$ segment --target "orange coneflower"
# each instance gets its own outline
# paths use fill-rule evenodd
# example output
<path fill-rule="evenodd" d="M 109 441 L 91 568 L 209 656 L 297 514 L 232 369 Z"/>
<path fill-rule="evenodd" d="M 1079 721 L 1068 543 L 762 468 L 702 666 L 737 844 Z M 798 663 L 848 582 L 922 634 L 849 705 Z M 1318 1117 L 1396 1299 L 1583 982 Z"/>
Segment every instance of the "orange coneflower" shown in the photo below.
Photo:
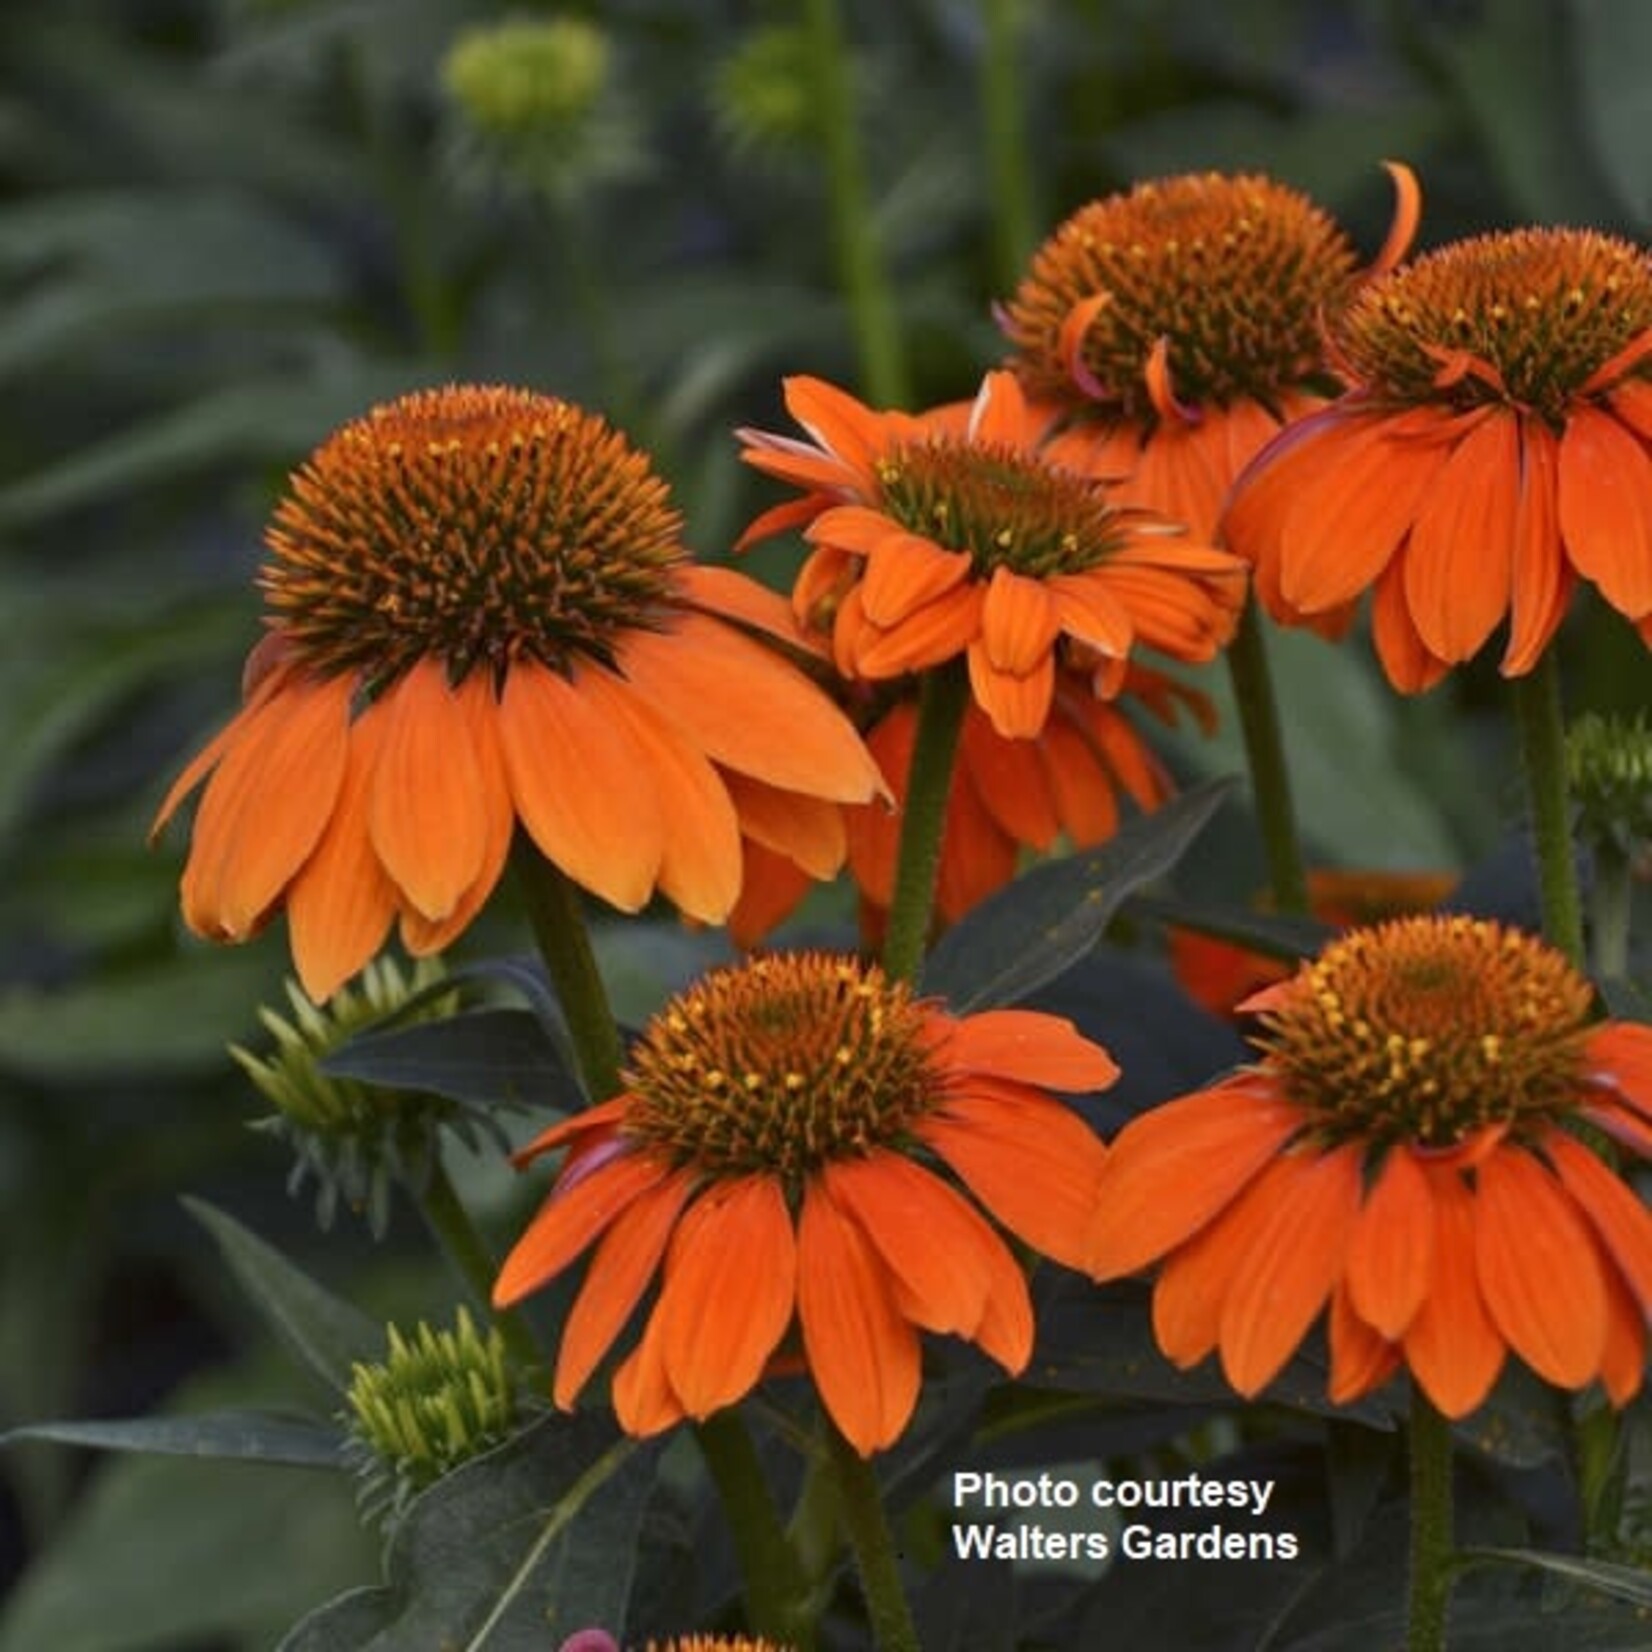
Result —
<path fill-rule="evenodd" d="M 1264 176 L 1207 172 L 1150 181 L 1083 206 L 1046 239 L 999 319 L 1016 352 L 1010 363 L 1037 407 L 1067 424 L 1051 451 L 1067 462 L 1117 481 L 1121 497 L 1186 523 L 1197 538 L 1215 540 L 1224 499 L 1236 475 L 1282 426 L 1322 402 L 1327 386 L 1320 326 L 1323 313 L 1344 302 L 1358 275 L 1356 252 L 1343 231 L 1305 196 Z M 1400 201 L 1388 240 L 1368 274 L 1388 269 L 1403 256 L 1418 222 L 1418 193 L 1410 171 L 1390 165 Z"/>
<path fill-rule="evenodd" d="M 1043 446 L 1049 419 L 1031 408 L 1012 373 L 989 373 L 966 419 L 947 408 L 926 416 L 874 411 L 824 381 L 799 377 L 785 381 L 786 404 L 811 441 L 744 429 L 742 458 L 760 470 L 806 489 L 805 496 L 766 511 L 746 532 L 743 544 L 797 526 L 815 548 L 794 584 L 793 606 L 804 625 L 830 631 L 838 669 L 850 679 L 887 680 L 966 656 L 973 697 L 1005 738 L 1031 738 L 1043 730 L 1054 700 L 1059 643 L 1104 662 L 1109 685 L 1116 686 L 1132 647 L 1140 643 L 1187 661 L 1208 661 L 1231 636 L 1244 595 L 1244 565 L 1226 553 L 1182 536 L 1179 523 L 1115 503 L 1102 483 L 1054 461 Z"/>
<path fill-rule="evenodd" d="M 1460 1418 L 1482 1403 L 1511 1349 L 1545 1380 L 1572 1390 L 1596 1381 L 1622 1406 L 1642 1384 L 1647 1310 L 1652 1307 L 1652 1213 L 1583 1139 L 1590 1125 L 1642 1156 L 1652 1156 L 1652 1027 L 1590 1022 L 1592 987 L 1560 954 L 1526 933 L 1462 916 L 1415 916 L 1343 935 L 1289 981 L 1267 988 L 1246 1006 L 1261 1016 L 1259 1063 L 1132 1121 L 1112 1145 L 1089 1234 L 1089 1271 L 1110 1279 L 1163 1260 L 1152 1303 L 1156 1338 L 1168 1357 L 1186 1367 L 1218 1349 L 1227 1379 L 1246 1397 L 1265 1387 L 1328 1307 L 1332 1401 L 1344 1404 L 1374 1389 L 1403 1364 L 1442 1413 Z"/>
<path fill-rule="evenodd" d="M 1366 286 L 1329 325 L 1332 348 L 1351 389 L 1335 404 L 1299 423 L 1256 461 L 1239 485 L 1226 523 L 1229 542 L 1255 564 L 1258 595 L 1275 617 L 1335 634 L 1346 624 L 1360 595 L 1372 590 L 1374 639 L 1388 679 L 1403 692 L 1419 692 L 1477 653 L 1503 619 L 1510 621 L 1501 671 L 1519 677 L 1534 668 L 1564 616 L 1575 576 L 1581 575 L 1652 640 L 1652 260 L 1630 243 L 1590 231 L 1535 228 L 1454 242 Z"/>
<path fill-rule="evenodd" d="M 660 1271 L 663 1281 L 637 1344 L 613 1377 L 613 1401 L 623 1427 L 641 1435 L 727 1407 L 748 1393 L 792 1331 L 827 1411 L 862 1456 L 888 1445 L 902 1432 L 918 1396 L 920 1328 L 965 1336 L 1014 1373 L 1030 1356 L 1033 1322 L 1024 1278 L 1009 1249 L 947 1172 L 1016 1235 L 1046 1256 L 1074 1261 L 1105 1150 L 1079 1117 L 1044 1092 L 1096 1090 L 1117 1076 L 1112 1060 L 1060 1018 L 1010 1009 L 956 1019 L 872 966 L 823 954 L 775 954 L 709 975 L 662 1008 L 633 1049 L 623 1093 L 548 1130 L 518 1156 L 521 1163 L 561 1146 L 569 1152 L 547 1201 L 506 1260 L 494 1296 L 504 1306 L 542 1285 L 595 1243 L 587 1276 L 565 1326 L 553 1384 L 556 1403 L 570 1406 Z"/>
<path fill-rule="evenodd" d="M 1446 899 L 1459 881 L 1452 873 L 1318 868 L 1306 873 L 1309 914 L 1325 923 L 1344 928 L 1434 908 Z M 1282 960 L 1180 925 L 1171 926 L 1167 935 L 1171 968 L 1186 994 L 1204 1008 L 1221 1017 L 1235 1015 L 1244 1000 L 1270 983 L 1287 978 L 1295 967 Z"/>
<path fill-rule="evenodd" d="M 1074 849 L 1094 848 L 1117 830 L 1121 794 L 1148 812 L 1171 796 L 1175 787 L 1167 769 L 1120 706 L 1125 697 L 1138 702 L 1162 722 L 1173 725 L 1184 708 L 1208 734 L 1214 727 L 1215 711 L 1206 697 L 1167 675 L 1131 662 L 1118 697 L 1098 699 L 1086 672 L 1059 666 L 1051 714 L 1040 734 L 1029 740 L 1006 740 L 976 704 L 967 706 L 943 826 L 935 905 L 939 921 L 949 925 L 1012 880 L 1023 849 L 1044 854 L 1062 838 Z M 896 805 L 893 811 L 879 803 L 842 807 L 849 867 L 860 896 L 864 933 L 879 939 L 893 894 L 903 806 L 917 729 L 917 706 L 908 682 L 893 701 L 878 700 L 864 734 Z M 806 869 L 757 841 L 749 841 L 741 897 L 728 921 L 738 945 L 752 947 L 800 903 L 812 884 Z"/>
<path fill-rule="evenodd" d="M 815 865 L 815 812 L 874 794 L 877 770 L 847 720 L 803 675 L 731 622 L 796 637 L 785 603 L 732 571 L 694 566 L 680 542 L 680 519 L 646 457 L 598 417 L 551 397 L 505 388 L 454 387 L 408 395 L 341 429 L 295 475 L 274 516 L 263 578 L 271 629 L 250 658 L 244 710 L 185 768 L 158 812 L 157 831 L 191 790 L 206 780 L 182 887 L 185 920 L 200 935 L 241 941 L 284 905 L 300 980 L 321 999 L 369 961 L 399 914 L 402 940 L 415 954 L 438 950 L 467 926 L 498 881 L 516 822 L 566 875 L 619 908 L 638 910 L 658 888 L 693 918 L 721 921 L 739 895 L 741 819 L 760 808 L 771 842 Z"/>

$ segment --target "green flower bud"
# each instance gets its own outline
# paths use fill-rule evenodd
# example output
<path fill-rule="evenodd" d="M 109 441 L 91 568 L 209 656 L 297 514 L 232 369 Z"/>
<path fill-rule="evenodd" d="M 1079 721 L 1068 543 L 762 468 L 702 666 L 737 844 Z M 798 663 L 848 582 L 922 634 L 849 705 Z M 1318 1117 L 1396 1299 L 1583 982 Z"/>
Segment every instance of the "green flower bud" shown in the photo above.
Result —
<path fill-rule="evenodd" d="M 778 25 L 753 30 L 715 70 L 710 96 L 713 120 L 732 150 L 739 155 L 786 160 L 808 151 L 818 138 L 819 123 L 809 39 L 802 28 Z"/>
<path fill-rule="evenodd" d="M 1614 847 L 1626 857 L 1652 841 L 1652 728 L 1639 712 L 1633 720 L 1589 712 L 1578 717 L 1566 733 L 1567 786 L 1577 811 L 1580 834 L 1587 844 Z"/>

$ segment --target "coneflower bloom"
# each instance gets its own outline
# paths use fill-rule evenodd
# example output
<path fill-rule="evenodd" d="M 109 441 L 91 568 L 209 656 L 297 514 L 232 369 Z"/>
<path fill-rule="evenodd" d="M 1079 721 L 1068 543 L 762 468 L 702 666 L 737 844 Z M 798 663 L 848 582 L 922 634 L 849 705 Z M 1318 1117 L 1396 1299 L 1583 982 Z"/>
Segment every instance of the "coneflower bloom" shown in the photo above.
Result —
<path fill-rule="evenodd" d="M 1188 174 L 1147 182 L 1083 206 L 1039 247 L 1018 289 L 1000 311 L 1000 322 L 1015 351 L 1010 363 L 1037 408 L 1066 426 L 1050 451 L 1065 461 L 1116 481 L 1120 497 L 1186 523 L 1196 539 L 1215 540 L 1227 490 L 1247 462 L 1289 421 L 1321 403 L 1328 387 L 1320 320 L 1344 302 L 1358 278 L 1397 264 L 1412 238 L 1418 217 L 1418 191 L 1409 170 L 1391 165 L 1400 201 L 1388 240 L 1369 271 L 1358 271 L 1355 249 L 1340 228 L 1304 195 L 1261 175 Z"/>
<path fill-rule="evenodd" d="M 1258 596 L 1277 618 L 1334 634 L 1345 626 L 1363 592 L 1373 592 L 1373 638 L 1386 674 L 1401 691 L 1418 692 L 1478 652 L 1501 622 L 1509 621 L 1500 669 L 1517 677 L 1535 666 L 1564 617 L 1575 578 L 1581 576 L 1652 640 L 1652 260 L 1628 242 L 1581 229 L 1530 229 L 1455 242 L 1365 286 L 1329 323 L 1331 350 L 1350 388 L 1336 403 L 1302 421 L 1257 459 L 1236 490 L 1226 527 L 1228 541 L 1254 563 Z"/>
<path fill-rule="evenodd" d="M 741 816 L 761 809 L 769 840 L 808 859 L 816 805 L 869 799 L 880 781 L 852 725 L 805 676 L 743 628 L 798 636 L 785 602 L 732 571 L 695 566 L 681 544 L 679 517 L 647 459 L 601 419 L 559 399 L 506 388 L 451 387 L 402 397 L 338 431 L 299 469 L 274 515 L 263 578 L 270 630 L 249 661 L 244 709 L 186 767 L 161 806 L 155 829 L 205 780 L 181 892 L 186 922 L 204 937 L 241 941 L 285 907 L 297 971 L 311 996 L 324 997 L 369 961 L 398 915 L 403 943 L 417 955 L 441 949 L 467 926 L 496 884 L 517 823 L 568 877 L 623 910 L 638 910 L 658 889 L 694 918 L 721 921 L 739 895 Z"/>
<path fill-rule="evenodd" d="M 742 545 L 799 526 L 814 549 L 793 586 L 793 607 L 804 626 L 830 632 L 837 668 L 847 678 L 881 682 L 966 657 L 973 697 L 1003 737 L 1029 739 L 1043 730 L 1054 700 L 1058 653 L 1086 650 L 1105 662 L 1115 685 L 1134 646 L 1147 646 L 1184 661 L 1210 660 L 1232 634 L 1245 591 L 1245 569 L 1236 558 L 1183 535 L 1181 527 L 1147 511 L 1119 506 L 1101 482 L 1053 461 L 1044 446 L 1049 419 L 1031 408 L 1012 373 L 989 373 L 965 418 L 948 408 L 923 416 L 871 410 L 841 390 L 806 376 L 786 380 L 785 401 L 810 441 L 743 429 L 743 458 L 754 467 L 806 490 L 804 496 L 766 511 L 746 532 Z"/>
<path fill-rule="evenodd" d="M 1248 1398 L 1271 1382 L 1323 1311 L 1328 1315 L 1331 1400 L 1343 1404 L 1371 1391 L 1403 1365 L 1442 1413 L 1461 1418 L 1483 1402 L 1511 1350 L 1545 1381 L 1572 1390 L 1597 1381 L 1622 1406 L 1642 1384 L 1647 1312 L 1652 1306 L 1652 1213 L 1585 1140 L 1596 1130 L 1643 1157 L 1652 1157 L 1652 1027 L 1591 1021 L 1592 987 L 1560 954 L 1529 935 L 1488 921 L 1441 915 L 1402 918 L 1340 937 L 1288 981 L 1267 988 L 1244 1006 L 1260 1017 L 1258 1063 L 1131 1121 L 1111 1147 L 1088 1237 L 1090 1272 L 1107 1280 L 1162 1262 L 1152 1299 L 1155 1336 L 1168 1358 L 1187 1367 L 1217 1350 L 1228 1381 Z"/>
<path fill-rule="evenodd" d="M 517 1157 L 522 1164 L 559 1147 L 568 1152 L 547 1200 L 507 1258 L 494 1292 L 501 1307 L 538 1288 L 594 1245 L 589 1268 L 564 1328 L 552 1389 L 558 1406 L 570 1406 L 658 1276 L 661 1283 L 636 1345 L 613 1375 L 613 1403 L 623 1428 L 644 1435 L 733 1404 L 755 1386 L 777 1353 L 800 1353 L 829 1414 L 862 1456 L 889 1445 L 904 1429 L 919 1393 L 919 1329 L 964 1336 L 1013 1374 L 1030 1358 L 1032 1318 L 1024 1277 L 1008 1247 L 956 1183 L 1009 1230 L 1044 1255 L 1072 1263 L 1092 1207 L 1105 1150 L 1086 1124 L 1045 1090 L 1088 1091 L 1111 1084 L 1117 1069 L 1107 1055 L 1060 1018 L 1012 1009 L 956 1018 L 868 964 L 815 953 L 770 955 L 708 975 L 662 1008 L 632 1050 L 623 1092 L 545 1132 Z"/>
<path fill-rule="evenodd" d="M 1175 791 L 1171 774 L 1122 707 L 1125 700 L 1138 702 L 1162 722 L 1173 725 L 1184 708 L 1208 734 L 1214 727 L 1215 711 L 1206 697 L 1169 676 L 1131 662 L 1118 696 L 1105 700 L 1096 697 L 1086 672 L 1061 666 L 1050 716 L 1040 734 L 1029 740 L 1006 740 L 973 701 L 966 709 L 945 812 L 936 893 L 936 913 L 948 925 L 1011 881 L 1023 852 L 1048 853 L 1060 840 L 1079 850 L 1096 847 L 1118 829 L 1121 795 L 1145 812 L 1158 807 Z M 880 700 L 864 735 L 896 806 L 893 811 L 881 803 L 842 806 L 849 868 L 860 897 L 864 934 L 878 940 L 892 899 L 901 821 L 917 727 L 917 705 L 907 683 L 893 701 Z M 800 903 L 813 883 L 804 867 L 755 841 L 749 841 L 741 897 L 729 919 L 729 931 L 739 946 L 752 947 Z"/>

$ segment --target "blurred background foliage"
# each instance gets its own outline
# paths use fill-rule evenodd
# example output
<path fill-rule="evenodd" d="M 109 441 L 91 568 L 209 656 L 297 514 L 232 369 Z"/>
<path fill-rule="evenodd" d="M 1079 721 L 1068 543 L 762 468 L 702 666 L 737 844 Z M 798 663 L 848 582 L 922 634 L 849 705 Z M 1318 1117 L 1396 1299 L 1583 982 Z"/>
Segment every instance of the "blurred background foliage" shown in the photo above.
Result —
<path fill-rule="evenodd" d="M 180 839 L 144 845 L 166 777 L 234 705 L 240 659 L 255 636 L 261 524 L 285 473 L 335 425 L 401 389 L 453 380 L 517 381 L 599 408 L 651 449 L 676 486 L 696 550 L 716 560 L 765 497 L 734 461 L 733 425 L 777 423 L 783 372 L 863 383 L 838 276 L 807 4 L 666 0 L 497 7 L 468 0 L 59 0 L 0 13 L 0 803 L 0 1423 L 288 1396 L 299 1379 L 256 1337 L 177 1196 L 205 1192 L 383 1314 L 438 1290 L 404 1221 L 377 1247 L 350 1216 L 317 1237 L 273 1141 L 246 1128 L 258 1109 L 225 1044 L 258 1041 L 253 1007 L 279 994 L 282 937 L 219 954 L 182 937 L 174 906 Z M 854 99 L 881 255 L 891 272 L 918 402 L 963 396 L 1000 351 L 990 312 L 1034 242 L 1085 200 L 1165 171 L 1260 168 L 1309 191 L 1374 251 L 1391 205 L 1379 159 L 1408 160 L 1426 188 L 1422 244 L 1525 221 L 1581 223 L 1644 237 L 1652 220 L 1652 11 L 1629 0 L 941 0 L 844 0 Z M 0 1458 L 0 1650 L 263 1647 L 311 1605 L 375 1569 L 338 1480 L 134 1458 L 99 1462 L 35 1445 Z M 1504 867 L 1515 797 L 1490 674 L 1466 671 L 1425 700 L 1401 703 L 1379 687 L 1364 653 L 1288 637 L 1276 655 L 1301 811 L 1315 860 L 1385 867 Z M 1648 697 L 1644 651 L 1602 613 L 1583 613 L 1563 641 L 1575 705 L 1636 706 Z M 1010 42 L 1033 204 L 1018 214 L 992 184 L 993 30 Z M 702 953 L 673 930 L 608 935 L 604 953 L 636 1014 Z M 1196 850 L 1187 883 L 1237 902 L 1261 879 L 1246 817 L 1237 811 Z M 1169 753 L 1184 776 L 1240 767 L 1232 727 L 1214 746 L 1185 740 Z M 521 943 L 505 911 L 469 947 Z"/>

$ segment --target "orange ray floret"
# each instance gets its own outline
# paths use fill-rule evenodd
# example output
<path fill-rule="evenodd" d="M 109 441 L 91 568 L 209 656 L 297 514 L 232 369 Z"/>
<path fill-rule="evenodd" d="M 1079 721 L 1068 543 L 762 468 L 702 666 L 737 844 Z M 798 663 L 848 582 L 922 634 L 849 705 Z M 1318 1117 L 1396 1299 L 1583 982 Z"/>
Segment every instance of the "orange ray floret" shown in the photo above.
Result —
<path fill-rule="evenodd" d="M 1647 636 L 1652 632 L 1652 432 L 1645 418 L 1652 376 L 1652 260 L 1636 246 L 1589 230 L 1543 229 L 1485 235 L 1450 244 L 1366 285 L 1328 321 L 1331 352 L 1348 390 L 1264 449 L 1241 478 L 1224 523 L 1225 540 L 1254 565 L 1257 593 L 1278 620 L 1324 628 L 1341 625 L 1344 606 L 1371 590 L 1378 656 L 1395 687 L 1415 693 L 1475 656 L 1506 620 L 1501 671 L 1515 677 L 1532 670 L 1563 620 L 1574 581 L 1583 579 Z"/>
<path fill-rule="evenodd" d="M 568 1154 L 547 1199 L 504 1263 L 494 1293 L 501 1307 L 522 1298 L 592 1250 L 559 1354 L 552 1389 L 558 1406 L 570 1407 L 658 1280 L 638 1341 L 613 1374 L 613 1403 L 624 1428 L 643 1435 L 732 1405 L 797 1350 L 832 1419 L 863 1456 L 891 1444 L 903 1431 L 918 1398 L 920 1329 L 961 1335 L 1013 1373 L 1030 1359 L 1034 1324 L 1025 1279 L 1010 1249 L 980 1208 L 1046 1254 L 1073 1257 L 1093 1203 L 1105 1151 L 1083 1121 L 1044 1091 L 1099 1089 L 1117 1076 L 1111 1058 L 1059 1018 L 1014 1010 L 958 1019 L 867 965 L 816 953 L 768 956 L 708 976 L 663 1007 L 633 1050 L 623 1093 L 547 1131 L 517 1156 L 520 1163 L 565 1146 Z"/>
<path fill-rule="evenodd" d="M 804 652 L 814 645 L 782 600 L 730 570 L 695 568 L 680 541 L 680 520 L 646 458 L 600 419 L 554 398 L 503 388 L 458 387 L 408 395 L 341 429 L 293 477 L 268 533 L 267 634 L 248 661 L 246 707 L 186 768 L 160 807 L 158 831 L 193 789 L 203 787 L 181 894 L 190 927 L 217 940 L 242 940 L 285 907 L 299 976 L 312 998 L 325 998 L 368 961 L 396 920 L 411 952 L 445 947 L 478 913 L 500 877 L 516 826 L 572 880 L 626 911 L 662 892 L 699 921 L 726 919 L 741 891 L 742 837 L 738 783 L 808 803 L 865 803 L 881 789 L 877 768 L 848 721 L 795 666 L 747 630 Z M 811 876 L 831 875 L 844 855 L 816 834 L 804 863 Z"/>
<path fill-rule="evenodd" d="M 1150 512 L 1118 506 L 1103 483 L 1059 463 L 1047 445 L 1050 417 L 1031 408 L 1012 373 L 989 373 L 965 419 L 946 408 L 923 416 L 875 412 L 815 379 L 787 380 L 787 406 L 814 442 L 744 429 L 742 458 L 762 472 L 806 489 L 813 508 L 759 517 L 741 543 L 801 524 L 814 550 L 793 587 L 798 622 L 830 637 L 838 670 L 849 679 L 884 681 L 966 658 L 975 702 L 1005 738 L 1034 738 L 1049 721 L 1060 665 L 1077 643 L 1121 663 L 1138 642 L 1187 660 L 1208 661 L 1231 635 L 1244 592 L 1241 564 L 1223 552 L 1182 540 L 1180 526 Z"/>
<path fill-rule="evenodd" d="M 1112 1144 L 1088 1230 L 1088 1271 L 1105 1280 L 1161 1263 L 1154 1299 L 1155 1334 L 1169 1359 L 1188 1366 L 1217 1350 L 1230 1383 L 1247 1397 L 1267 1386 L 1325 1309 L 1329 1315 L 1332 1401 L 1352 1402 L 1404 1367 L 1447 1416 L 1462 1417 L 1482 1403 L 1510 1351 L 1551 1384 L 1574 1390 L 1599 1382 L 1616 1406 L 1639 1390 L 1652 1276 L 1652 1217 L 1633 1188 L 1587 1146 L 1581 1127 L 1652 1109 L 1652 1042 L 1639 1027 L 1590 1023 L 1592 988 L 1558 953 L 1523 933 L 1467 917 L 1424 915 L 1350 930 L 1289 978 L 1241 1005 L 1260 1020 L 1254 1066 L 1132 1120 Z M 1652 1135 L 1632 1144 L 1652 1157 Z"/>

